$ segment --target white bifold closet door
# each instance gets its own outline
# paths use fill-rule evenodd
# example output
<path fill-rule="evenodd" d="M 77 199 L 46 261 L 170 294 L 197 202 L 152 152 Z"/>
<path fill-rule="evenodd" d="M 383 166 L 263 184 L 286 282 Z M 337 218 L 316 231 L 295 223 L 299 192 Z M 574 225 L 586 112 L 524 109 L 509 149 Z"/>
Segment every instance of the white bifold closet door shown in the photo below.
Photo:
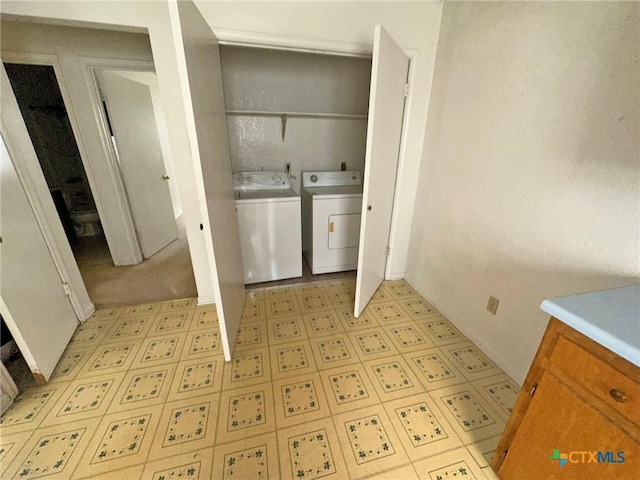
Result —
<path fill-rule="evenodd" d="M 375 29 L 370 94 L 364 174 L 363 196 L 354 315 L 359 316 L 370 300 L 384 279 L 395 190 L 397 166 L 400 149 L 405 102 L 405 91 L 408 77 L 409 59 L 382 26 L 378 25 Z"/>
<path fill-rule="evenodd" d="M 38 165 L 39 177 L 31 179 L 41 183 L 40 188 L 46 191 L 46 182 L 39 166 L 37 158 L 5 70 L 2 65 L 0 90 L 2 98 L 0 160 L 0 310 L 11 333 L 37 382 L 42 385 L 49 379 L 56 365 L 79 323 L 34 211 L 35 199 L 28 196 L 14 163 L 19 159 L 22 169 L 27 164 Z"/>
<path fill-rule="evenodd" d="M 187 0 L 169 3 L 177 56 L 185 58 L 188 81 L 182 85 L 187 111 L 190 141 L 194 166 L 202 171 L 211 243 L 209 247 L 210 263 L 213 276 L 213 283 L 225 360 L 230 361 L 238 330 L 245 299 L 244 278 L 234 194 L 220 61 L 217 39 L 193 2 Z"/>

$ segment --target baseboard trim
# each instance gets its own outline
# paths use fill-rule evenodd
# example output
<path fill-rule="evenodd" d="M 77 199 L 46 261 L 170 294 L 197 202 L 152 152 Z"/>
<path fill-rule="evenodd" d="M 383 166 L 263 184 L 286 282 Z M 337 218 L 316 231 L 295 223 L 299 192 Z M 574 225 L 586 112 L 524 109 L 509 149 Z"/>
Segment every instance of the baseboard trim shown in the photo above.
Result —
<path fill-rule="evenodd" d="M 475 333 L 471 332 L 467 325 L 462 322 L 454 315 L 442 308 L 427 295 L 423 289 L 417 287 L 409 280 L 403 279 L 449 321 L 464 335 L 484 353 L 521 388 L 524 378 L 514 375 L 509 363 L 490 346 L 483 341 L 479 339 Z"/>
<path fill-rule="evenodd" d="M 209 296 L 199 296 L 197 300 L 197 304 L 198 306 L 207 305 L 214 305 L 216 302 L 215 296 L 211 295 L 207 295 Z"/>
<path fill-rule="evenodd" d="M 398 273 L 393 273 L 389 274 L 389 276 L 386 280 L 392 281 L 401 280 L 405 278 L 405 272 L 400 272 Z"/>
<path fill-rule="evenodd" d="M 83 311 L 84 319 L 81 319 L 80 323 L 83 323 L 88 320 L 91 316 L 96 310 L 96 309 L 95 305 L 91 302 L 89 304 L 84 307 Z"/>

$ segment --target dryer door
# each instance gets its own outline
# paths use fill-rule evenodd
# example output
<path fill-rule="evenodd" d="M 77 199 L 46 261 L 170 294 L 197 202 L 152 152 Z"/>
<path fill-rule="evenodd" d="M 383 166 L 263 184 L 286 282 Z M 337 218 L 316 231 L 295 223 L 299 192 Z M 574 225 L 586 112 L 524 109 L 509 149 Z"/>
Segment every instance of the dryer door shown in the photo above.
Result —
<path fill-rule="evenodd" d="M 361 217 L 360 213 L 351 214 L 330 215 L 328 221 L 329 221 L 328 230 L 328 248 L 331 250 L 336 249 L 353 248 L 357 248 L 359 243 Z"/>

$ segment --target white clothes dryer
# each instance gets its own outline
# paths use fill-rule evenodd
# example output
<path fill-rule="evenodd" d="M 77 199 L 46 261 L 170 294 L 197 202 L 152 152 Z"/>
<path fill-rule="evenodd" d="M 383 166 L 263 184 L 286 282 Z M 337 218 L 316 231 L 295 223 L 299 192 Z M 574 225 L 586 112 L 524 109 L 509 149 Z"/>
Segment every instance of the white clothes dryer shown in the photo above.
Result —
<path fill-rule="evenodd" d="M 301 209 L 300 196 L 290 188 L 289 180 L 285 172 L 269 171 L 234 173 L 233 179 L 241 249 L 244 270 L 245 284 L 250 284 L 302 276 L 301 231 Z"/>
<path fill-rule="evenodd" d="M 353 270 L 357 268 L 362 202 L 362 173 L 357 171 L 339 171 L 335 172 L 302 172 L 302 201 L 303 254 L 309 265 L 313 274 L 317 274 Z"/>

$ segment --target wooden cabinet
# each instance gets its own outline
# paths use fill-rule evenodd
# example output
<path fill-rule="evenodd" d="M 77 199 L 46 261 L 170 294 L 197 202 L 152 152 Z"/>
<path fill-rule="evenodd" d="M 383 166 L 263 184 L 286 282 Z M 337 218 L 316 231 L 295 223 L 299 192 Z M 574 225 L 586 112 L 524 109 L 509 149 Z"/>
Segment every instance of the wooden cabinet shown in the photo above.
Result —
<path fill-rule="evenodd" d="M 636 480 L 640 478 L 640 369 L 556 319 L 552 317 L 493 458 L 492 466 L 502 480 L 586 480 L 597 479 Z"/>

